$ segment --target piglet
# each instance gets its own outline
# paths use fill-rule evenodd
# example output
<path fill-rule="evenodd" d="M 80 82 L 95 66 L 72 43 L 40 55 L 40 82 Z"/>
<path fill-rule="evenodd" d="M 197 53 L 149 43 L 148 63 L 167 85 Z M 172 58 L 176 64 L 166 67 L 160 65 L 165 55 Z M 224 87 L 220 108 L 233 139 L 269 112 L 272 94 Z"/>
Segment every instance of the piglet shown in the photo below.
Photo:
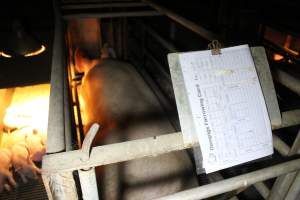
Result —
<path fill-rule="evenodd" d="M 27 183 L 27 178 L 32 179 L 36 179 L 38 178 L 38 174 L 40 174 L 40 170 L 34 163 L 31 159 L 30 157 L 30 153 L 27 145 L 25 142 L 21 142 L 16 144 L 11 148 L 12 154 L 12 160 L 15 171 L 19 174 L 21 178 L 24 183 Z"/>
<path fill-rule="evenodd" d="M 27 134 L 26 141 L 27 146 L 29 151 L 31 160 L 39 162 L 42 161 L 42 158 L 46 151 L 42 135 L 35 130 L 34 129 L 31 133 Z"/>
<path fill-rule="evenodd" d="M 16 187 L 17 185 L 14 179 L 11 171 L 12 163 L 12 154 L 10 150 L 6 148 L 0 148 L 0 193 L 2 192 L 4 188 L 8 191 L 11 191 L 12 187 Z"/>

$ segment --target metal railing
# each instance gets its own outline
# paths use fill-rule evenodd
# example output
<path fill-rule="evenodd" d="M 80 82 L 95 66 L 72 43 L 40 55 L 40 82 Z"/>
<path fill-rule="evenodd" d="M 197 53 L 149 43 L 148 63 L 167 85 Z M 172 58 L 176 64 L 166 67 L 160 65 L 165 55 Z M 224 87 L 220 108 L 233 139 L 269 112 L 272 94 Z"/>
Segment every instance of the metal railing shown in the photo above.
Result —
<path fill-rule="evenodd" d="M 78 150 L 66 151 L 71 149 L 67 141 L 66 137 L 70 137 L 66 127 L 69 123 L 68 120 L 68 105 L 66 84 L 64 84 L 66 78 L 65 73 L 63 59 L 64 57 L 62 49 L 63 40 L 61 15 L 58 11 L 57 5 L 55 5 L 55 32 L 53 50 L 51 81 L 51 89 L 48 130 L 47 153 L 44 157 L 42 167 L 42 175 L 49 199 L 78 199 L 78 195 L 74 180 L 73 173 L 76 169 L 78 172 L 84 199 L 93 199 L 98 198 L 94 167 L 98 166 L 141 158 L 155 156 L 173 151 L 191 148 L 193 144 L 184 145 L 181 133 L 173 133 L 152 138 L 148 138 L 114 144 L 99 146 L 91 148 L 88 141 L 85 149 L 91 149 L 91 151 Z M 299 172 L 300 166 L 300 159 L 293 160 L 238 176 L 170 195 L 160 199 L 200 199 L 247 187 L 253 184 L 265 199 L 296 199 L 300 189 L 300 176 Z M 146 0 L 144 2 L 151 6 L 159 12 L 200 35 L 208 40 L 216 39 L 216 35 L 200 26 L 150 1 Z M 275 136 L 274 143 L 275 148 L 284 156 L 288 156 L 293 155 L 299 152 L 300 140 L 300 130 L 291 147 L 286 144 L 279 138 Z M 293 110 L 282 113 L 282 124 L 273 127 L 273 130 L 300 124 L 300 110 Z M 278 80 L 290 89 L 298 93 L 299 84 L 299 80 L 285 75 L 284 79 L 280 79 L 281 72 Z M 149 31 L 160 44 L 174 52 L 175 48 L 154 31 Z M 270 191 L 262 181 L 275 177 L 278 177 L 272 189 Z M 88 135 L 93 135 L 98 126 L 93 126 Z M 86 138 L 84 142 L 91 140 L 92 136 Z M 291 81 L 292 84 L 286 84 L 282 82 Z M 101 17 L 99 14 L 92 17 Z M 117 17 L 127 17 L 121 15 Z"/>

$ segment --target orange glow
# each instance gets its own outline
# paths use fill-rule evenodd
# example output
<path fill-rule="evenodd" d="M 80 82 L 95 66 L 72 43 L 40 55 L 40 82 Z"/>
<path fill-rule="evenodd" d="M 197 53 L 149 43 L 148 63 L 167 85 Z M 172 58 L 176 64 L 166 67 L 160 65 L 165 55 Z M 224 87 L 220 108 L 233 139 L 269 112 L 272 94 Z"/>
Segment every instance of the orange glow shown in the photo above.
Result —
<path fill-rule="evenodd" d="M 273 54 L 273 60 L 275 61 L 279 61 L 283 59 L 284 57 L 282 55 L 278 54 Z"/>
<path fill-rule="evenodd" d="M 3 121 L 4 126 L 14 128 L 21 129 L 19 128 L 29 127 L 45 134 L 46 134 L 47 130 L 48 122 L 49 98 L 50 94 L 50 84 L 43 84 L 39 85 L 30 86 L 22 87 L 18 87 L 14 89 L 14 93 L 9 107 L 7 108 L 4 116 Z"/>
<path fill-rule="evenodd" d="M 299 56 L 299 52 L 297 52 L 297 51 L 290 48 L 293 41 L 293 37 L 291 35 L 287 35 L 286 40 L 284 45 L 284 49 L 290 53 L 297 56 L 298 54 Z"/>
<path fill-rule="evenodd" d="M 45 51 L 45 49 L 46 49 L 44 45 L 42 45 L 41 48 L 36 51 L 29 53 L 24 55 L 24 57 L 28 57 L 38 55 Z"/>
<path fill-rule="evenodd" d="M 4 52 L 0 51 L 0 56 L 7 58 L 11 58 L 12 56 Z"/>

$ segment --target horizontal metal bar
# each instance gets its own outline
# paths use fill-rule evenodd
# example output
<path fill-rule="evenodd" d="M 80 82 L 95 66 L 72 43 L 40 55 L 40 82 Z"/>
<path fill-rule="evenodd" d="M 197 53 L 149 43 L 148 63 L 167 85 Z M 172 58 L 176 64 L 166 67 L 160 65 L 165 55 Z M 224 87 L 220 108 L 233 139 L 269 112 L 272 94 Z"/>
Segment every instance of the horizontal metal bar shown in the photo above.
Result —
<path fill-rule="evenodd" d="M 273 178 L 286 173 L 292 172 L 300 168 L 300 159 L 295 159 L 295 160 L 287 162 L 252 172 L 242 175 L 231 178 L 221 181 L 206 185 L 187 190 L 180 192 L 167 196 L 157 199 L 160 200 L 187 200 L 202 199 L 210 197 L 227 192 L 251 185 L 257 182 L 263 181 L 268 179 Z"/>
<path fill-rule="evenodd" d="M 78 4 L 66 4 L 61 6 L 61 9 L 65 10 L 86 9 L 103 8 L 114 8 L 119 7 L 117 8 L 135 7 L 143 7 L 147 6 L 147 4 L 140 2 L 119 2 L 117 3 L 96 3 Z"/>
<path fill-rule="evenodd" d="M 143 0 L 143 2 L 145 2 L 149 4 L 152 7 L 161 13 L 167 16 L 171 19 L 175 21 L 185 27 L 196 33 L 202 37 L 210 41 L 219 39 L 220 41 L 220 36 L 208 30 L 189 20 L 164 7 L 161 6 L 149 0 Z"/>
<path fill-rule="evenodd" d="M 192 147 L 192 144 L 186 146 L 183 142 L 182 135 L 180 132 L 176 133 L 141 139 L 101 146 L 93 147 L 91 151 L 90 158 L 88 161 L 81 160 L 82 154 L 81 150 L 76 150 L 72 151 L 46 155 L 44 156 L 42 166 L 42 173 L 52 173 L 64 171 L 71 171 L 109 164 L 131 160 L 140 158 L 156 156 L 162 154 L 174 151 L 185 149 Z"/>
<path fill-rule="evenodd" d="M 92 148 L 91 157 L 88 162 L 82 162 L 79 157 L 80 157 L 80 150 L 77 150 L 55 154 L 45 155 L 43 161 L 43 170 L 46 172 L 54 172 L 62 170 L 65 171 L 71 171 L 89 167 L 91 167 L 114 163 L 140 158 L 154 156 L 177 150 L 186 149 L 192 147 L 192 144 L 184 145 L 182 135 L 179 131 L 178 133 L 176 133 L 158 136 L 154 138 L 148 138 L 113 144 L 101 146 L 96 147 Z M 292 118 L 300 115 L 300 110 L 294 110 L 282 113 L 283 118 L 283 122 L 285 126 L 294 125 L 298 123 L 299 119 Z M 282 152 L 289 152 L 286 147 Z M 274 145 L 276 147 L 276 140 Z M 101 155 L 100 157 L 97 155 Z"/>
<path fill-rule="evenodd" d="M 87 18 L 111 18 L 130 17 L 138 17 L 157 16 L 161 16 L 161 14 L 159 12 L 155 11 L 133 11 L 131 12 L 116 12 L 98 13 L 85 13 L 71 14 L 67 14 L 63 15 L 63 19 L 68 20 L 72 19 Z"/>

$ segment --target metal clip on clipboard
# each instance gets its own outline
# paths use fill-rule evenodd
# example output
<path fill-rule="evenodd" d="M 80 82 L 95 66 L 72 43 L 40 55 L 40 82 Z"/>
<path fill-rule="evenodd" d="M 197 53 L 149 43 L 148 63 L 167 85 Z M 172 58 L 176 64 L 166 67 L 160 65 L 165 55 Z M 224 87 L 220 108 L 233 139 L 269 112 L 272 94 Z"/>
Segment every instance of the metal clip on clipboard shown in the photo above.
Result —
<path fill-rule="evenodd" d="M 221 47 L 222 47 L 221 43 L 217 40 L 213 40 L 212 42 L 208 44 L 208 49 L 211 50 L 211 54 L 214 55 L 220 55 L 221 53 Z"/>

